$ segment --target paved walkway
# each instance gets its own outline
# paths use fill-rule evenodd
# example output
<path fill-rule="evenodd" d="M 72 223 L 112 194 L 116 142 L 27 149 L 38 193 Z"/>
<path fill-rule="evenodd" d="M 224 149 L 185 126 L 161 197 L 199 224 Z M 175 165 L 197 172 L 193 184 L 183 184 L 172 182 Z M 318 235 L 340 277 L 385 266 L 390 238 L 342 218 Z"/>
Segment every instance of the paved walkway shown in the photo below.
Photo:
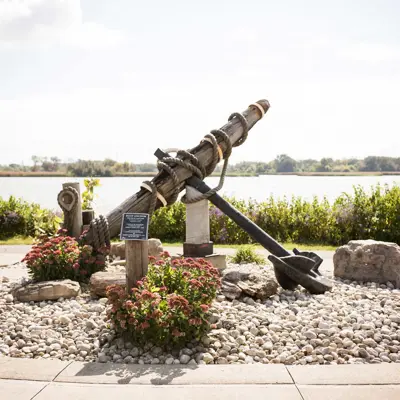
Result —
<path fill-rule="evenodd" d="M 133 395 L 140 400 L 148 400 L 163 396 L 163 400 L 199 400 L 210 399 L 227 400 L 251 398 L 281 400 L 400 400 L 400 364 L 387 364 L 319 366 L 249 365 L 213 365 L 205 366 L 133 365 L 66 362 L 55 360 L 35 360 L 0 357 L 0 399 L 5 400 L 83 400 L 119 398 L 123 399 Z"/>
<path fill-rule="evenodd" d="M 23 276 L 27 276 L 26 268 L 21 268 L 21 265 L 10 267 L 4 270 L 4 267 L 9 266 L 20 261 L 29 250 L 30 250 L 31 246 L 25 245 L 0 245 L 0 275 L 4 275 L 11 279 L 21 278 Z M 333 251 L 317 251 L 315 252 L 322 257 L 324 261 L 319 270 L 327 277 L 331 278 L 333 274 Z M 237 249 L 231 248 L 219 248 L 217 247 L 213 250 L 217 253 L 228 255 L 233 255 Z M 182 247 L 173 247 L 165 246 L 164 249 L 168 251 L 173 255 L 182 254 Z M 267 250 L 263 249 L 258 249 L 257 252 L 265 256 L 269 254 Z"/>

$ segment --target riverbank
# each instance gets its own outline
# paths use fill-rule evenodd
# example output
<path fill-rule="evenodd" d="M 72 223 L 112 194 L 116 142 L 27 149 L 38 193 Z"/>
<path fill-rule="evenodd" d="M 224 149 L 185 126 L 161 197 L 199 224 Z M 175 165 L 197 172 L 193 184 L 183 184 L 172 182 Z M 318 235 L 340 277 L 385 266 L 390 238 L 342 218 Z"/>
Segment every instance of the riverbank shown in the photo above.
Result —
<path fill-rule="evenodd" d="M 400 171 L 353 171 L 351 172 L 278 172 L 261 174 L 251 173 L 243 173 L 227 172 L 226 177 L 247 177 L 270 176 L 325 176 L 339 177 L 344 176 L 400 176 Z M 80 176 L 72 175 L 65 172 L 22 171 L 0 171 L 0 177 L 8 177 L 12 178 L 23 177 L 60 177 L 83 178 Z M 116 173 L 111 176 L 95 175 L 93 177 L 103 178 L 137 177 L 155 177 L 158 172 L 130 172 L 128 173 Z M 212 177 L 216 177 L 220 176 L 220 172 L 209 175 Z"/>
<path fill-rule="evenodd" d="M 32 171 L 0 171 L 0 177 L 7 177 L 11 178 L 24 177 L 63 177 L 78 178 L 82 178 L 82 176 L 72 175 L 65 172 L 54 172 Z M 116 173 L 112 175 L 93 175 L 92 177 L 102 178 L 141 177 L 155 177 L 157 174 L 157 172 L 130 172 L 126 173 Z M 257 174 L 252 174 L 228 172 L 226 175 L 228 177 L 253 177 L 260 176 Z M 220 176 L 220 173 L 213 173 L 209 176 L 216 177 Z"/>

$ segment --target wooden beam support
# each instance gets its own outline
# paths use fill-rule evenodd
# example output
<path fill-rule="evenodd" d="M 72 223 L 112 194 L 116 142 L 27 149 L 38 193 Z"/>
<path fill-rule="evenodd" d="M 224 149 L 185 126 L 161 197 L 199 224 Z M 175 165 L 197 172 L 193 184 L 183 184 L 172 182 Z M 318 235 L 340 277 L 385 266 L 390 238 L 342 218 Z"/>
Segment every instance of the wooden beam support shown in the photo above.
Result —
<path fill-rule="evenodd" d="M 148 267 L 148 240 L 141 241 L 137 240 L 126 240 L 125 243 L 126 271 L 126 287 L 127 293 L 130 293 L 131 289 L 136 286 L 136 282 L 142 278 L 147 275 Z"/>

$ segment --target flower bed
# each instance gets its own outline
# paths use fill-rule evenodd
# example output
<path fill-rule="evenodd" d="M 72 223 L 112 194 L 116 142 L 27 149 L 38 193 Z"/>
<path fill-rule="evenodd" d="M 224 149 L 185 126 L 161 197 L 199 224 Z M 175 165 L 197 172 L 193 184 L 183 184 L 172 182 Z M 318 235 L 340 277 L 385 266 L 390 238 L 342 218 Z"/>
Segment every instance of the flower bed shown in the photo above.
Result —
<path fill-rule="evenodd" d="M 125 290 L 118 286 L 112 286 L 107 289 L 107 296 L 112 307 L 108 315 L 117 331 L 130 333 L 134 341 L 141 343 L 149 341 L 158 345 L 175 344 L 189 341 L 195 338 L 199 339 L 210 326 L 207 316 L 209 306 L 215 297 L 220 284 L 219 272 L 209 263 L 202 259 L 195 261 L 191 259 L 172 260 L 166 251 L 162 260 L 156 262 L 152 256 L 147 276 L 137 283 L 137 287 L 132 289 L 132 293 L 126 294 Z"/>
<path fill-rule="evenodd" d="M 92 274 L 105 269 L 105 257 L 108 249 L 104 248 L 96 251 L 89 245 L 82 245 L 75 239 L 66 235 L 66 230 L 62 229 L 55 236 L 43 236 L 39 241 L 24 258 L 22 261 L 26 262 L 29 274 L 34 281 L 43 281 L 65 279 L 75 280 L 79 282 L 87 282 Z"/>

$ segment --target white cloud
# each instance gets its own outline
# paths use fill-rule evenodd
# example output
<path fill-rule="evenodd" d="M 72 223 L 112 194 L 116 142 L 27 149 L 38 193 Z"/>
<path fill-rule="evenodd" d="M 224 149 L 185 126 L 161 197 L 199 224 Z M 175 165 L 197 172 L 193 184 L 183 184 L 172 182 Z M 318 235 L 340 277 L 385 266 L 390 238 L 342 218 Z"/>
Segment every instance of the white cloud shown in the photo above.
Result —
<path fill-rule="evenodd" d="M 23 1 L 0 1 L 0 46 L 4 48 L 35 47 L 47 47 L 58 44 L 81 48 L 95 48 L 115 46 L 122 42 L 123 36 L 122 31 L 110 29 L 98 23 L 83 20 L 80 0 L 27 0 Z"/>
<path fill-rule="evenodd" d="M 400 61 L 400 48 L 397 46 L 392 46 L 388 44 L 384 43 L 357 43 L 355 44 L 351 44 L 339 50 L 339 54 L 345 58 L 355 61 L 365 62 L 374 64 L 378 63 L 394 61 Z"/>

